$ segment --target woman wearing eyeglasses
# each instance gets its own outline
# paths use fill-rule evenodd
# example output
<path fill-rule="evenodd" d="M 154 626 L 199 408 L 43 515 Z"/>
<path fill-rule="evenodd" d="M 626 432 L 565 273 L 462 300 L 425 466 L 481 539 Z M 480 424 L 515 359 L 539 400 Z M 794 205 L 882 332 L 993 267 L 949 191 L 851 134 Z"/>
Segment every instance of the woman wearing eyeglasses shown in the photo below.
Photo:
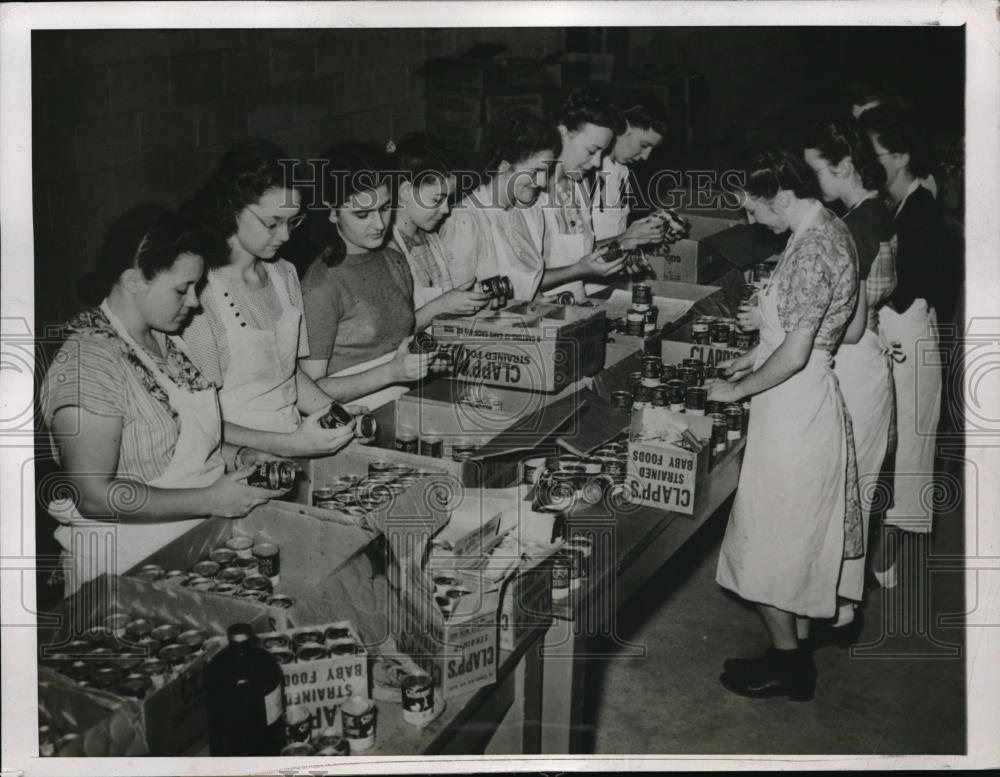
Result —
<path fill-rule="evenodd" d="M 264 141 L 250 141 L 228 151 L 209 180 L 188 206 L 195 219 L 226 245 L 227 264 L 211 269 L 200 297 L 202 311 L 193 318 L 183 335 L 195 361 L 204 374 L 221 386 L 219 394 L 227 441 L 287 456 L 331 455 L 349 442 L 354 430 L 349 426 L 331 430 L 322 429 L 319 422 L 332 401 L 301 369 L 297 360 L 308 355 L 302 298 L 295 267 L 275 255 L 300 220 L 298 193 L 288 185 L 282 150 Z"/>

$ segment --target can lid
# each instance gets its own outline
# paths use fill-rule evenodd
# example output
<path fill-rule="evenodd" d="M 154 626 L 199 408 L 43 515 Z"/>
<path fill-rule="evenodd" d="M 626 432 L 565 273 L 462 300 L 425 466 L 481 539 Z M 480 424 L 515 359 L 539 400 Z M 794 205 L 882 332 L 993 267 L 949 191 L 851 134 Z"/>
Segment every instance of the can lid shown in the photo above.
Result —
<path fill-rule="evenodd" d="M 227 630 L 227 637 L 231 643 L 242 643 L 249 642 L 253 636 L 253 631 L 249 624 L 242 623 L 236 623 L 229 626 Z"/>

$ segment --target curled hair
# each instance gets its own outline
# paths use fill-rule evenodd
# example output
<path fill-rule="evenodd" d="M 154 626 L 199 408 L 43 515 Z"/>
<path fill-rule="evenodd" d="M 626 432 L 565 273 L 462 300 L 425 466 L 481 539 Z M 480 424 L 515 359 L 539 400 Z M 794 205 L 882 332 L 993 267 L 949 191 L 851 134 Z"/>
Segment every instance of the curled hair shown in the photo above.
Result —
<path fill-rule="evenodd" d="M 97 254 L 94 269 L 79 279 L 76 290 L 86 305 L 97 305 L 106 297 L 124 272 L 130 269 L 138 269 L 146 280 L 152 280 L 159 274 L 170 269 L 182 254 L 195 254 L 210 262 L 216 249 L 215 242 L 188 218 L 154 205 L 142 205 L 126 211 L 111 225 Z"/>
<path fill-rule="evenodd" d="M 370 143 L 347 142 L 332 146 L 311 162 L 319 166 L 320 193 L 317 200 L 308 205 L 306 219 L 279 251 L 279 255 L 295 264 L 301 275 L 318 256 L 330 267 L 338 265 L 346 255 L 346 246 L 335 225 L 329 219 L 330 209 L 344 206 L 354 195 L 374 191 L 390 181 L 387 171 L 389 165 L 385 153 Z"/>
<path fill-rule="evenodd" d="M 565 126 L 567 130 L 574 132 L 578 131 L 587 123 L 610 129 L 617 135 L 623 134 L 625 130 L 625 123 L 619 111 L 606 99 L 595 91 L 587 89 L 576 89 L 569 94 L 560 107 L 557 117 L 557 124 Z"/>
<path fill-rule="evenodd" d="M 908 171 L 918 178 L 926 177 L 931 171 L 930 160 L 925 138 L 911 114 L 902 110 L 888 106 L 878 106 L 863 113 L 860 118 L 861 127 L 888 152 L 909 154 Z"/>
<path fill-rule="evenodd" d="M 822 158 L 832 165 L 836 165 L 846 158 L 850 158 L 861 179 L 862 184 L 867 190 L 878 191 L 884 186 L 886 179 L 885 171 L 875 155 L 869 139 L 858 122 L 850 118 L 846 119 L 822 121 L 814 124 L 807 129 L 804 140 L 804 148 L 817 150 Z"/>
<path fill-rule="evenodd" d="M 751 156 L 745 166 L 745 181 L 744 190 L 749 196 L 769 201 L 774 199 L 780 191 L 791 191 L 798 199 L 818 198 L 820 194 L 815 174 L 799 155 L 795 155 L 782 148 L 767 148 L 758 151 Z"/>
<path fill-rule="evenodd" d="M 266 140 L 251 140 L 232 147 L 228 150 L 207 182 L 183 208 L 221 245 L 238 231 L 237 218 L 244 208 L 259 201 L 264 194 L 274 189 L 291 189 L 290 171 L 281 160 L 290 161 L 279 147 Z M 215 252 L 213 259 L 225 263 L 228 259 L 228 250 Z"/>
<path fill-rule="evenodd" d="M 656 98 L 648 95 L 644 95 L 635 100 L 626 108 L 622 112 L 622 117 L 629 126 L 644 130 L 651 130 L 662 136 L 666 135 L 668 116 L 665 106 Z"/>
<path fill-rule="evenodd" d="M 489 128 L 488 139 L 491 161 L 487 169 L 490 172 L 496 171 L 503 161 L 515 165 L 543 152 L 551 152 L 554 158 L 560 153 L 562 144 L 558 131 L 552 126 L 533 115 L 523 112 L 512 112 L 503 116 Z"/>
<path fill-rule="evenodd" d="M 395 150 L 388 156 L 389 168 L 394 176 L 412 183 L 428 177 L 443 179 L 450 175 L 453 167 L 446 151 L 435 144 L 429 136 L 423 133 L 412 133 L 405 136 L 395 144 Z"/>

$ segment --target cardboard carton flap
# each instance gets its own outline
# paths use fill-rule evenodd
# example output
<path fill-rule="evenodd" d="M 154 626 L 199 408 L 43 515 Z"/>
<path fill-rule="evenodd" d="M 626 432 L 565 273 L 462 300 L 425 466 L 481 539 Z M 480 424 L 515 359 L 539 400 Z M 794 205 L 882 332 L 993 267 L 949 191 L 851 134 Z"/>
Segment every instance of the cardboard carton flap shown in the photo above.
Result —
<path fill-rule="evenodd" d="M 763 226 L 759 225 L 740 224 L 721 231 L 703 239 L 702 243 L 708 248 L 721 256 L 728 262 L 739 269 L 746 269 L 781 252 L 787 241 L 787 235 L 775 235 Z"/>
<path fill-rule="evenodd" d="M 545 396 L 539 396 L 538 407 L 476 451 L 470 460 L 483 460 L 495 456 L 534 448 L 570 421 L 579 410 L 580 400 L 578 394 L 573 394 L 550 404 L 545 404 Z"/>
<path fill-rule="evenodd" d="M 557 438 L 557 442 L 561 447 L 578 456 L 585 456 L 597 448 L 622 434 L 629 427 L 629 415 L 627 411 L 615 409 L 605 400 L 589 388 L 580 391 L 581 403 L 580 423 L 576 427 L 573 434 Z"/>

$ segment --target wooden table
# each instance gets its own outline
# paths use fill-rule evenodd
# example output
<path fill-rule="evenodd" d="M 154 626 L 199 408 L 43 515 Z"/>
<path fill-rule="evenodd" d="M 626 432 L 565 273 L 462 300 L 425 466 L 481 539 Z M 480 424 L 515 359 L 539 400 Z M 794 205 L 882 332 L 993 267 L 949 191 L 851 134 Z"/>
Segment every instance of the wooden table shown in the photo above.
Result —
<path fill-rule="evenodd" d="M 615 636 L 616 613 L 719 508 L 736 489 L 745 441 L 741 440 L 719 459 L 706 480 L 704 501 L 693 516 L 641 507 L 626 514 L 611 516 L 590 510 L 575 512 L 568 521 L 567 533 L 588 536 L 595 541 L 593 572 L 589 584 L 575 592 L 570 600 L 554 610 L 555 619 L 542 644 L 543 666 L 541 752 L 545 754 L 570 754 L 579 752 L 588 643 L 590 637 Z"/>

